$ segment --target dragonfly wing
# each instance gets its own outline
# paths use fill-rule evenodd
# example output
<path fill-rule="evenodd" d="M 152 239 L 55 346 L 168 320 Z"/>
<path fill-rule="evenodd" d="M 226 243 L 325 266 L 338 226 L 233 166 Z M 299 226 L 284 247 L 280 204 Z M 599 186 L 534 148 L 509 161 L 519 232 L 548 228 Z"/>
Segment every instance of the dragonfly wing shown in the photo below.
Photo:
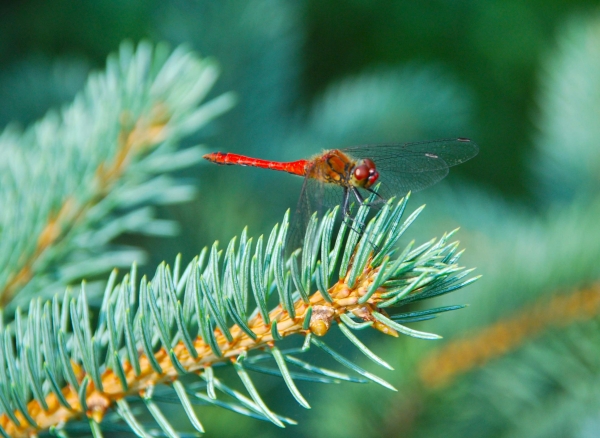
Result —
<path fill-rule="evenodd" d="M 413 143 L 368 145 L 354 147 L 342 150 L 355 158 L 369 158 L 375 162 L 380 175 L 378 182 L 382 183 L 378 194 L 385 198 L 393 196 L 403 196 L 409 191 L 418 191 L 437 183 L 448 174 L 448 168 L 464 162 L 474 157 L 478 152 L 478 146 L 470 140 L 457 138 Z"/>
<path fill-rule="evenodd" d="M 395 196 L 396 198 L 406 195 L 409 191 L 414 192 L 422 190 L 433 185 L 446 177 L 449 171 L 448 167 L 424 172 L 399 172 L 390 170 L 380 171 L 380 176 L 378 180 L 380 184 L 379 188 L 377 192 L 385 201 Z M 378 202 L 383 200 L 379 198 Z"/>
<path fill-rule="evenodd" d="M 460 164 L 476 156 L 479 150 L 478 146 L 473 142 L 467 139 L 456 138 L 412 143 L 390 144 L 366 145 L 348 148 L 341 150 L 356 158 L 371 158 L 380 170 L 388 170 L 401 173 L 417 173 L 433 171 L 450 167 Z"/>
<path fill-rule="evenodd" d="M 313 178 L 305 178 L 304 182 L 294 216 L 292 218 L 288 241 L 288 253 L 292 252 L 303 245 L 305 234 L 312 215 L 316 212 L 319 219 L 322 219 L 327 210 L 343 203 L 344 197 L 343 188 L 337 185 L 325 183 Z"/>

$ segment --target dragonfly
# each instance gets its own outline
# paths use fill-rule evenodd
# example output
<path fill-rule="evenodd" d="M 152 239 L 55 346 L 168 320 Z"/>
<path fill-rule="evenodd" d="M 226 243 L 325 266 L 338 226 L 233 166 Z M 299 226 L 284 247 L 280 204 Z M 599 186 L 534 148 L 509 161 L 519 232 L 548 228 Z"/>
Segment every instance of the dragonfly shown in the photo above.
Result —
<path fill-rule="evenodd" d="M 302 235 L 310 217 L 314 211 L 322 212 L 324 209 L 341 204 L 345 222 L 352 222 L 351 206 L 354 199 L 362 205 L 369 196 L 374 196 L 375 200 L 368 205 L 381 205 L 394 196 L 399 197 L 428 187 L 438 182 L 447 176 L 450 167 L 460 164 L 476 156 L 479 150 L 478 146 L 468 138 L 453 138 L 430 141 L 407 143 L 377 144 L 327 150 L 310 158 L 289 162 L 280 162 L 249 157 L 232 153 L 215 152 L 203 155 L 208 161 L 221 165 L 241 165 L 280 171 L 303 177 L 304 181 L 292 229 L 296 235 Z"/>

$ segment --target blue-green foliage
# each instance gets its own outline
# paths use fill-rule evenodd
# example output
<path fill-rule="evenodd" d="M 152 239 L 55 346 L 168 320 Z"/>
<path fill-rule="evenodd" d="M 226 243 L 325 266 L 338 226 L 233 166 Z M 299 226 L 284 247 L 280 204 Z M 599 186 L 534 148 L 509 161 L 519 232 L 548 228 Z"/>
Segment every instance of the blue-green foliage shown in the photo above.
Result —
<path fill-rule="evenodd" d="M 465 278 L 470 272 L 457 265 L 460 255 L 457 242 L 448 243 L 452 233 L 414 248 L 411 241 L 403 252 L 398 249 L 398 241 L 423 208 L 401 222 L 407 198 L 394 205 L 391 201 L 368 223 L 360 238 L 353 230 L 345 243 L 346 224 L 336 233 L 331 225 L 337 209 L 313 224 L 319 229 L 317 241 L 304 246 L 305 251 L 312 246 L 314 262 L 302 263 L 296 270 L 298 276 L 308 278 L 303 295 L 290 286 L 291 264 L 297 263 L 296 256 L 286 260 L 283 249 L 288 225 L 287 213 L 281 225 L 273 228 L 264 252 L 261 235 L 256 244 L 243 233 L 236 248 L 236 239 L 232 240 L 224 254 L 215 246 L 204 251 L 183 269 L 179 256 L 172 268 L 163 263 L 157 269 L 154 278 L 138 280 L 136 266 L 117 284 L 115 270 L 109 279 L 98 315 L 93 322 L 84 283 L 76 298 L 69 291 L 44 303 L 39 298 L 31 301 L 27 319 L 18 310 L 13 324 L 0 327 L 0 411 L 18 424 L 13 412 L 20 412 L 32 428 L 38 425 L 25 407 L 34 399 L 47 410 L 46 398 L 52 393 L 67 410 L 73 408 L 61 390 L 68 384 L 79 396 L 79 402 L 85 410 L 88 384 L 92 383 L 97 390 L 105 392 L 102 376 L 110 369 L 121 383 L 118 389 L 130 395 L 129 402 L 123 399 L 116 401 L 118 415 L 140 436 L 149 436 L 129 404 L 143 389 L 143 401 L 162 432 L 175 437 L 179 425 L 172 425 L 155 402 L 172 400 L 172 395 L 164 392 L 155 399 L 153 386 L 140 386 L 134 377 L 151 372 L 169 376 L 168 381 L 197 374 L 202 378 L 190 387 L 178 381 L 172 382 L 173 389 L 193 427 L 199 432 L 205 431 L 191 405 L 210 404 L 271 422 L 281 427 L 294 422 L 269 410 L 248 371 L 281 376 L 293 397 L 305 408 L 310 407 L 294 380 L 330 383 L 342 381 L 372 381 L 395 391 L 393 386 L 307 332 L 297 329 L 290 334 L 303 334 L 305 339 L 303 347 L 281 350 L 277 346 L 280 338 L 276 320 L 271 324 L 275 345 L 262 344 L 271 354 L 256 354 L 255 348 L 231 356 L 226 343 L 242 336 L 260 342 L 252 327 L 254 317 L 261 313 L 265 325 L 269 326 L 270 297 L 278 290 L 279 306 L 292 308 L 300 299 L 310 306 L 309 296 L 316 292 L 318 282 L 338 283 L 338 276 L 352 289 L 357 275 L 378 269 L 376 288 L 384 288 L 383 300 L 372 302 L 380 310 L 370 312 L 374 319 L 363 321 L 349 310 L 339 322 L 341 333 L 371 360 L 388 369 L 393 368 L 374 353 L 352 333 L 378 323 L 414 338 L 436 339 L 440 336 L 415 330 L 403 324 L 433 317 L 438 313 L 461 308 L 457 306 L 389 315 L 385 314 L 412 302 L 446 294 L 472 283 L 477 277 Z M 311 364 L 296 357 L 312 345 L 330 355 L 333 359 L 362 377 L 356 378 Z M 231 363 L 251 399 L 234 390 L 215 375 L 212 368 Z M 199 364 L 181 363 L 176 346 L 182 346 L 192 358 L 201 360 Z M 161 348 L 167 353 L 170 363 L 167 369 L 154 358 Z M 58 430 L 77 430 L 79 417 L 63 425 L 56 425 Z M 194 342 L 197 337 L 211 349 L 200 357 Z M 356 216 L 366 218 L 369 208 L 363 204 Z M 98 433 L 103 427 L 90 418 L 90 427 Z M 336 262 L 328 265 L 324 261 L 342 260 L 339 275 Z M 78 376 L 78 366 L 86 373 L 82 382 Z M 374 245 L 383 249 L 372 259 Z M 140 356 L 148 358 L 148 365 L 142 368 Z M 373 296 L 371 290 L 363 302 L 371 302 Z M 222 333 L 226 341 L 219 341 L 217 333 Z M 219 390 L 221 399 L 216 399 L 215 390 Z M 293 284 L 300 284 L 302 280 L 296 277 Z M 288 363 L 301 370 L 290 369 Z"/>
<path fill-rule="evenodd" d="M 191 199 L 197 189 L 188 183 L 169 176 L 169 172 L 192 165 L 201 159 L 202 151 L 198 146 L 177 151 L 178 142 L 182 137 L 197 130 L 231 106 L 232 96 L 224 95 L 201 105 L 219 73 L 212 61 L 201 59 L 182 47 L 172 52 L 164 44 L 154 48 L 145 42 L 136 48 L 131 44 L 123 44 L 118 56 L 109 57 L 106 72 L 93 74 L 82 92 L 78 94 L 73 103 L 59 112 L 51 112 L 23 132 L 11 126 L 0 133 L 0 147 L 4 153 L 0 165 L 0 266 L 0 289 L 4 291 L 2 302 L 10 308 L 28 301 L 33 296 L 61 289 L 70 281 L 99 274 L 144 258 L 144 253 L 137 248 L 113 245 L 114 239 L 125 232 L 167 236 L 177 232 L 179 226 L 175 222 L 156 219 L 150 206 L 176 203 Z M 17 280 L 22 273 L 26 281 Z M 10 287 L 15 281 L 18 288 Z"/>
<path fill-rule="evenodd" d="M 467 182 L 432 195 L 426 211 L 412 227 L 416 235 L 439 235 L 440 230 L 461 226 L 461 242 L 469 249 L 462 258 L 467 265 L 477 265 L 485 279 L 449 298 L 471 304 L 470 310 L 415 325 L 450 338 L 471 334 L 546 294 L 566 290 L 597 279 L 599 254 L 596 127 L 598 23 L 594 15 L 573 19 L 557 35 L 555 25 L 566 18 L 566 11 L 595 1 L 501 2 L 437 2 L 431 9 L 413 1 L 385 2 L 308 1 L 308 6 L 283 0 L 207 2 L 161 2 L 157 9 L 139 7 L 135 12 L 153 38 L 188 43 L 220 61 L 224 75 L 213 90 L 236 90 L 240 104 L 209 128 L 192 134 L 192 143 L 210 136 L 210 148 L 284 159 L 302 158 L 323 148 L 369 142 L 431 139 L 440 136 L 470 136 L 482 146 L 482 154 L 469 166 L 473 174 L 484 175 L 486 183 L 475 187 Z M 550 336 L 471 375 L 432 397 L 415 388 L 414 369 L 427 352 L 442 343 L 376 341 L 368 327 L 359 333 L 361 341 L 397 370 L 385 378 L 400 390 L 397 394 L 352 384 L 308 393 L 296 373 L 312 374 L 307 368 L 289 372 L 314 410 L 297 427 L 283 432 L 256 422 L 234 421 L 215 410 L 202 418 L 208 431 L 222 435 L 301 436 L 480 436 L 595 436 L 596 426 L 595 322 L 554 331 Z M 169 217 L 179 219 L 183 236 L 169 247 L 157 239 L 145 241 L 155 265 L 168 254 L 183 251 L 187 260 L 210 240 L 228 238 L 244 224 L 263 231 L 295 203 L 299 189 L 290 177 L 253 169 L 215 168 L 202 168 L 201 199 L 183 209 L 169 209 Z M 62 102 L 66 87 L 34 73 L 44 67 L 28 58 L 16 69 L 3 72 L 7 84 L 0 92 L 19 104 L 13 117 L 5 108 L 3 120 L 32 120 L 45 109 L 36 107 L 55 93 Z M 20 28 L 51 46 L 52 38 L 26 8 Z M 129 2 L 107 14 L 92 13 L 95 23 L 109 16 L 123 24 L 139 3 Z M 398 322 L 423 321 L 431 315 L 417 303 L 391 319 Z M 196 392 L 195 402 L 221 403 L 209 396 L 222 390 L 210 376 L 205 390 Z M 90 43 L 99 62 L 98 47 L 120 34 L 122 26 L 104 27 L 102 37 Z M 256 382 L 268 407 L 285 403 L 278 390 L 271 398 L 267 380 Z M 325 285 L 328 279 L 320 275 L 308 279 L 297 274 L 287 283 L 302 292 L 304 283 Z M 54 92 L 33 84 L 18 89 L 16 75 L 58 84 Z M 281 375 L 280 369 L 245 360 L 244 367 Z M 503 198 L 503 193 L 530 195 L 532 204 Z M 177 411 L 184 415 L 178 393 L 155 394 L 155 398 L 177 399 Z M 108 11 L 108 2 L 86 3 L 91 11 Z M 65 38 L 64 22 L 57 21 L 53 38 Z M 362 323 L 344 316 L 344 324 L 359 329 Z M 240 404 L 232 409 L 265 418 Z M 532 172 L 523 172 L 522 156 L 529 158 Z M 87 25 L 76 9 L 74 27 Z M 0 52 L 17 45 L 4 37 Z M 442 310 L 451 304 L 442 298 L 433 305 Z M 286 285 L 286 277 L 278 271 L 274 282 Z M 532 103 L 531 90 L 539 87 L 537 105 Z M 488 187 L 495 184 L 505 192 L 493 194 Z M 370 370 L 367 356 L 356 364 Z M 13 17 L 7 13 L 0 21 L 7 24 Z M 530 114 L 539 131 L 531 131 Z M 527 144 L 534 143 L 536 150 L 528 154 Z M 320 379 L 342 379 L 333 373 Z M 536 72 L 539 58 L 545 70 Z M 311 367 L 296 357 L 293 363 Z"/>

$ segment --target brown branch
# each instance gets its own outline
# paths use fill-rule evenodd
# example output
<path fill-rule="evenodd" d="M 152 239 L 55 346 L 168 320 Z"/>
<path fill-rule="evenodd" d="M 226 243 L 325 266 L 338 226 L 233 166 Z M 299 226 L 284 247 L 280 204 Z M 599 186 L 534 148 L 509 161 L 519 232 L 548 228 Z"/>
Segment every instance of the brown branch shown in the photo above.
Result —
<path fill-rule="evenodd" d="M 419 369 L 420 378 L 424 385 L 431 388 L 441 387 L 447 385 L 460 375 L 466 373 L 516 349 L 526 342 L 540 335 L 550 328 L 565 326 L 596 317 L 600 311 L 600 284 L 596 284 L 587 288 L 564 295 L 556 295 L 549 301 L 545 299 L 537 302 L 513 316 L 500 321 L 481 331 L 476 335 L 452 342 L 421 362 Z"/>
<path fill-rule="evenodd" d="M 105 197 L 126 170 L 133 157 L 142 153 L 164 140 L 166 135 L 165 129 L 168 118 L 165 106 L 158 103 L 151 112 L 150 118 L 141 115 L 135 123 L 127 122 L 132 117 L 125 113 L 120 117 L 122 129 L 116 140 L 119 145 L 112 163 L 100 163 L 96 171 L 97 191 L 87 202 L 78 205 L 74 197 L 70 196 L 66 198 L 59 210 L 54 214 L 50 214 L 47 224 L 38 235 L 36 248 L 31 255 L 22 261 L 21 268 L 8 278 L 0 294 L 0 307 L 4 307 L 10 302 L 23 286 L 29 282 L 36 273 L 34 266 L 43 256 L 46 250 L 60 242 L 65 240 L 69 233 L 85 215 L 87 211 Z"/>
<path fill-rule="evenodd" d="M 123 366 L 129 390 L 124 392 L 118 377 L 111 369 L 106 369 L 101 376 L 102 392 L 90 383 L 87 389 L 86 402 L 89 411 L 83 412 L 76 390 L 70 386 L 63 388 L 62 393 L 73 409 L 68 409 L 60 404 L 56 395 L 52 393 L 46 397 L 47 411 L 35 400 L 30 401 L 27 406 L 28 412 L 40 428 L 31 427 L 20 412 L 15 411 L 15 415 L 22 425 L 18 426 L 10 420 L 6 414 L 0 415 L 0 424 L 11 437 L 28 437 L 54 426 L 85 416 L 100 422 L 110 407 L 117 401 L 127 396 L 143 393 L 150 386 L 160 384 L 169 384 L 180 377 L 164 347 L 153 354 L 163 373 L 157 373 L 152 367 L 146 354 L 141 354 L 139 358 L 141 372 L 137 376 L 129 361 L 124 361 Z M 296 317 L 292 318 L 280 305 L 269 313 L 270 321 L 276 321 L 279 334 L 284 337 L 296 334 L 307 334 L 311 329 L 303 330 L 303 322 L 309 307 L 331 309 L 327 312 L 318 312 L 311 317 L 311 327 L 318 327 L 321 331 L 322 318 L 315 315 L 329 314 L 328 323 L 339 318 L 344 313 L 351 312 L 366 321 L 374 321 L 373 327 L 389 335 L 398 336 L 396 331 L 374 320 L 370 313 L 376 309 L 376 304 L 381 301 L 380 295 L 387 290 L 379 288 L 366 304 L 358 304 L 358 299 L 365 294 L 380 269 L 368 266 L 357 280 L 355 287 L 349 288 L 342 280 L 331 287 L 329 291 L 334 303 L 327 302 L 318 291 L 310 297 L 309 304 L 299 300 L 294 303 Z M 235 324 L 230 331 L 233 339 L 230 343 L 220 330 L 215 330 L 216 338 L 222 357 L 216 356 L 206 342 L 198 337 L 193 343 L 198 356 L 193 358 L 181 340 L 173 349 L 175 355 L 181 364 L 188 372 L 200 374 L 204 368 L 218 362 L 233 361 L 243 352 L 268 347 L 274 343 L 270 326 L 265 324 L 261 316 L 258 314 L 248 321 L 248 325 L 258 338 L 252 339 Z M 82 382 L 86 375 L 79 365 L 73 363 L 78 381 Z"/>

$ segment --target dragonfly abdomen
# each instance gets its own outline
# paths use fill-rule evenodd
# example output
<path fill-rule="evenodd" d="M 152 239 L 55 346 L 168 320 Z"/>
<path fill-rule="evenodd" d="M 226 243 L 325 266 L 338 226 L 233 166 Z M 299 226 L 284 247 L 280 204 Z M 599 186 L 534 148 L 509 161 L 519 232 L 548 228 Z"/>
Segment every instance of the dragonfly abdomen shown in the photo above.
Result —
<path fill-rule="evenodd" d="M 300 160 L 292 162 L 281 162 L 259 159 L 231 153 L 214 152 L 216 153 L 205 154 L 203 158 L 220 165 L 238 165 L 262 168 L 285 172 L 301 176 L 305 176 L 306 172 L 307 160 Z"/>

